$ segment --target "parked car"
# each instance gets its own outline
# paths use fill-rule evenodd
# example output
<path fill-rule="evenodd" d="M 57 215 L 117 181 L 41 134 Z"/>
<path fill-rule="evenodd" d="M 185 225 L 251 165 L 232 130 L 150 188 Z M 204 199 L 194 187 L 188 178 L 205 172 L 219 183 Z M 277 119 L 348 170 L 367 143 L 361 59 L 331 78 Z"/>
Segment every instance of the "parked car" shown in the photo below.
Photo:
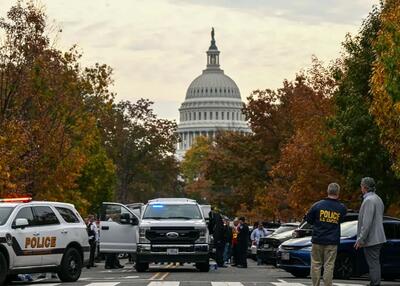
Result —
<path fill-rule="evenodd" d="M 274 233 L 267 237 L 261 238 L 257 250 L 257 256 L 260 257 L 263 263 L 275 265 L 276 261 L 276 252 L 278 248 L 281 243 L 292 238 L 292 231 L 298 227 L 300 223 L 287 223 L 282 225 L 276 229 Z"/>
<path fill-rule="evenodd" d="M 356 241 L 358 220 L 341 223 L 341 237 L 336 260 L 334 272 L 334 278 L 347 279 L 351 277 L 358 277 L 368 272 L 368 268 L 364 256 L 362 249 L 355 250 L 354 245 Z M 310 260 L 312 244 L 311 237 L 305 237 L 303 238 L 291 239 L 281 244 L 277 253 L 277 266 L 289 272 L 296 277 L 305 277 L 309 275 L 310 271 Z M 384 226 L 387 242 L 383 246 L 381 253 L 382 276 L 386 279 L 400 278 L 400 219 L 384 217 Z"/>
<path fill-rule="evenodd" d="M 297 229 L 294 230 L 292 234 L 293 239 L 294 238 L 298 238 L 310 236 L 312 235 L 312 225 L 305 221 L 305 219 L 304 219 Z M 354 210 L 349 210 L 344 218 L 343 222 L 358 220 L 358 212 L 352 211 Z"/>

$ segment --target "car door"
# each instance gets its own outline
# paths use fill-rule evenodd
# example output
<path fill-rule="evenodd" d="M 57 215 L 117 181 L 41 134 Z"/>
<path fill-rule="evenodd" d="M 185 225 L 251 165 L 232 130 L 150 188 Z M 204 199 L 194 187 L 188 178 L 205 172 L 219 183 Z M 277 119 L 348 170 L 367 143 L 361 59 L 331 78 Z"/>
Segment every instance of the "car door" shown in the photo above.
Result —
<path fill-rule="evenodd" d="M 139 220 L 131 210 L 123 205 L 116 203 L 103 203 L 101 211 L 100 230 L 100 252 L 107 253 L 135 253 L 137 249 L 138 233 L 138 224 Z M 121 219 L 129 216 L 129 220 Z"/>
<path fill-rule="evenodd" d="M 36 228 L 38 235 L 39 240 L 38 241 L 37 248 L 41 250 L 43 254 L 42 259 L 42 265 L 46 266 L 57 265 L 61 258 L 66 247 L 65 243 L 66 239 L 62 237 L 61 230 L 62 226 L 54 211 L 50 206 L 46 205 L 33 206 L 33 212 L 35 216 Z"/>
<path fill-rule="evenodd" d="M 382 257 L 382 268 L 384 273 L 396 273 L 400 267 L 400 223 L 392 221 L 393 222 L 384 222 L 384 228 L 387 242 L 383 245 L 381 259 Z"/>
<path fill-rule="evenodd" d="M 15 254 L 15 258 L 13 267 L 40 266 L 42 262 L 42 254 L 37 248 L 37 240 L 39 236 L 38 228 L 35 225 L 35 219 L 32 208 L 29 206 L 21 208 L 13 219 L 12 228 L 13 226 L 13 242 L 12 247 Z M 20 219 L 21 218 L 27 219 L 29 225 L 23 228 L 15 228 L 16 219 Z"/>

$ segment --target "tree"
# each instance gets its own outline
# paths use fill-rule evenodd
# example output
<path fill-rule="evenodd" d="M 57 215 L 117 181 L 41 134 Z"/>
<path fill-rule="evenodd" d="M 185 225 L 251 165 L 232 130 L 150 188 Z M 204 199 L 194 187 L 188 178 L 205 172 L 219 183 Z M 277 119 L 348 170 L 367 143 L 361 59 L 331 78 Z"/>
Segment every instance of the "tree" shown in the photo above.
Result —
<path fill-rule="evenodd" d="M 178 138 L 175 133 L 176 127 L 176 123 L 172 121 L 157 118 L 151 109 L 152 101 L 141 99 L 134 103 L 123 101 L 115 105 L 113 109 L 112 124 L 114 130 L 109 136 L 109 142 L 107 142 L 108 153 L 115 163 L 117 172 L 117 200 L 123 202 L 133 201 L 138 202 L 144 201 L 158 196 L 173 195 L 177 189 L 178 168 L 178 164 L 174 154 Z"/>
<path fill-rule="evenodd" d="M 380 136 L 379 129 L 369 111 L 371 106 L 372 96 L 370 92 L 369 81 L 372 74 L 372 67 L 376 57 L 373 45 L 377 38 L 381 26 L 380 15 L 380 9 L 375 8 L 364 22 L 358 35 L 352 39 L 349 35 L 344 43 L 345 53 L 334 71 L 337 86 L 334 95 L 334 99 L 336 112 L 331 118 L 329 125 L 332 134 L 329 139 L 332 151 L 326 156 L 332 166 L 345 177 L 349 189 L 355 193 L 359 193 L 359 185 L 362 177 L 369 176 L 376 178 L 379 192 L 387 208 L 394 200 L 394 190 L 399 188 L 399 182 L 390 169 L 391 163 L 388 152 L 380 142 Z"/>
<path fill-rule="evenodd" d="M 326 196 L 327 185 L 332 182 L 341 183 L 342 179 L 339 173 L 335 172 L 323 159 L 323 154 L 331 150 L 326 144 L 327 136 L 325 129 L 327 118 L 333 114 L 333 108 L 332 95 L 335 83 L 328 70 L 324 68 L 320 62 L 314 58 L 312 68 L 306 72 L 299 73 L 293 83 L 293 95 L 289 102 L 289 111 L 294 133 L 289 140 L 281 149 L 281 155 L 278 162 L 274 166 L 271 173 L 272 179 L 267 196 L 275 207 L 275 214 L 283 218 L 289 218 L 302 217 L 314 202 Z M 342 198 L 347 196 L 342 193 Z"/>
<path fill-rule="evenodd" d="M 378 125 L 381 135 L 381 142 L 388 150 L 393 159 L 393 163 L 392 167 L 398 177 L 400 177 L 400 129 L 399 121 L 400 115 L 400 86 L 399 82 L 400 76 L 400 53 L 399 49 L 400 43 L 399 39 L 400 35 L 400 7 L 396 1 L 386 1 L 386 5 L 380 16 L 381 22 L 380 30 L 374 45 L 376 56 L 373 66 L 373 72 L 371 80 L 371 87 L 373 95 L 371 110 L 375 117 L 376 124 Z"/>
<path fill-rule="evenodd" d="M 93 207 L 90 196 L 83 192 L 89 189 L 78 190 L 79 184 L 83 182 L 83 177 L 93 182 L 98 178 L 100 169 L 87 172 L 95 165 L 93 161 L 103 158 L 103 167 L 107 164 L 108 175 L 112 177 L 113 169 L 109 160 L 101 155 L 105 154 L 100 145 L 100 138 L 96 115 L 89 107 L 89 102 L 107 93 L 108 77 L 104 70 L 109 71 L 103 66 L 97 65 L 91 69 L 83 70 L 79 63 L 80 55 L 74 47 L 65 53 L 56 49 L 48 35 L 46 16 L 42 10 L 30 2 L 25 5 L 20 1 L 16 6 L 12 7 L 7 15 L 7 19 L 0 19 L 0 28 L 5 35 L 3 43 L 0 47 L 0 155 L 0 186 L 1 196 L 24 194 L 32 195 L 35 199 L 56 200 L 76 203 L 80 210 L 87 210 Z M 91 186 L 91 196 L 96 196 L 105 186 Z M 95 177 L 88 178 L 89 173 Z M 106 99 L 102 99 L 105 104 Z"/>

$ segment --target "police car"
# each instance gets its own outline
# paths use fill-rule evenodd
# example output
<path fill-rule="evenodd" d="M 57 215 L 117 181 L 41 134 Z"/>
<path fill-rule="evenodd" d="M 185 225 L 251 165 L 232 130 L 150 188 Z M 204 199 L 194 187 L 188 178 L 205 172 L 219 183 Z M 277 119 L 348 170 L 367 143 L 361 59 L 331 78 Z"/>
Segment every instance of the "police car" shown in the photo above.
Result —
<path fill-rule="evenodd" d="M 79 279 L 82 267 L 89 260 L 89 246 L 86 225 L 73 205 L 65 203 L 32 201 L 28 198 L 19 198 L 15 199 L 0 199 L 0 286 L 17 274 L 24 273 L 56 272 L 62 282 L 73 282 Z"/>

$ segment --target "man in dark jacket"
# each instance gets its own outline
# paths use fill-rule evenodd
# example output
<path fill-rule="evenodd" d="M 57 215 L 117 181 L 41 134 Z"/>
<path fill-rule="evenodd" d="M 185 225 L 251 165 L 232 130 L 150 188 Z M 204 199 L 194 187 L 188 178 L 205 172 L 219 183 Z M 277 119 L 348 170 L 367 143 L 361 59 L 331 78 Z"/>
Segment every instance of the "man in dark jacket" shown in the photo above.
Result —
<path fill-rule="evenodd" d="M 237 267 L 242 268 L 247 268 L 247 252 L 249 244 L 249 228 L 245 221 L 245 217 L 240 217 L 239 219 L 239 223 L 237 241 Z"/>
<path fill-rule="evenodd" d="M 332 286 L 332 281 L 334 268 L 337 252 L 337 247 L 340 242 L 340 224 L 347 212 L 346 208 L 338 199 L 340 190 L 340 186 L 336 183 L 330 183 L 327 190 L 328 197 L 314 204 L 306 215 L 307 222 L 313 225 L 311 262 L 311 274 L 313 286 L 320 286 L 321 271 L 322 267 L 324 269 L 323 278 L 325 286 Z"/>
<path fill-rule="evenodd" d="M 220 214 L 218 213 L 214 213 L 213 218 L 214 222 L 213 223 L 214 228 L 213 231 L 213 235 L 216 251 L 216 260 L 218 267 L 226 267 L 224 264 L 223 254 L 224 254 L 226 239 L 225 232 L 224 223 Z"/>

